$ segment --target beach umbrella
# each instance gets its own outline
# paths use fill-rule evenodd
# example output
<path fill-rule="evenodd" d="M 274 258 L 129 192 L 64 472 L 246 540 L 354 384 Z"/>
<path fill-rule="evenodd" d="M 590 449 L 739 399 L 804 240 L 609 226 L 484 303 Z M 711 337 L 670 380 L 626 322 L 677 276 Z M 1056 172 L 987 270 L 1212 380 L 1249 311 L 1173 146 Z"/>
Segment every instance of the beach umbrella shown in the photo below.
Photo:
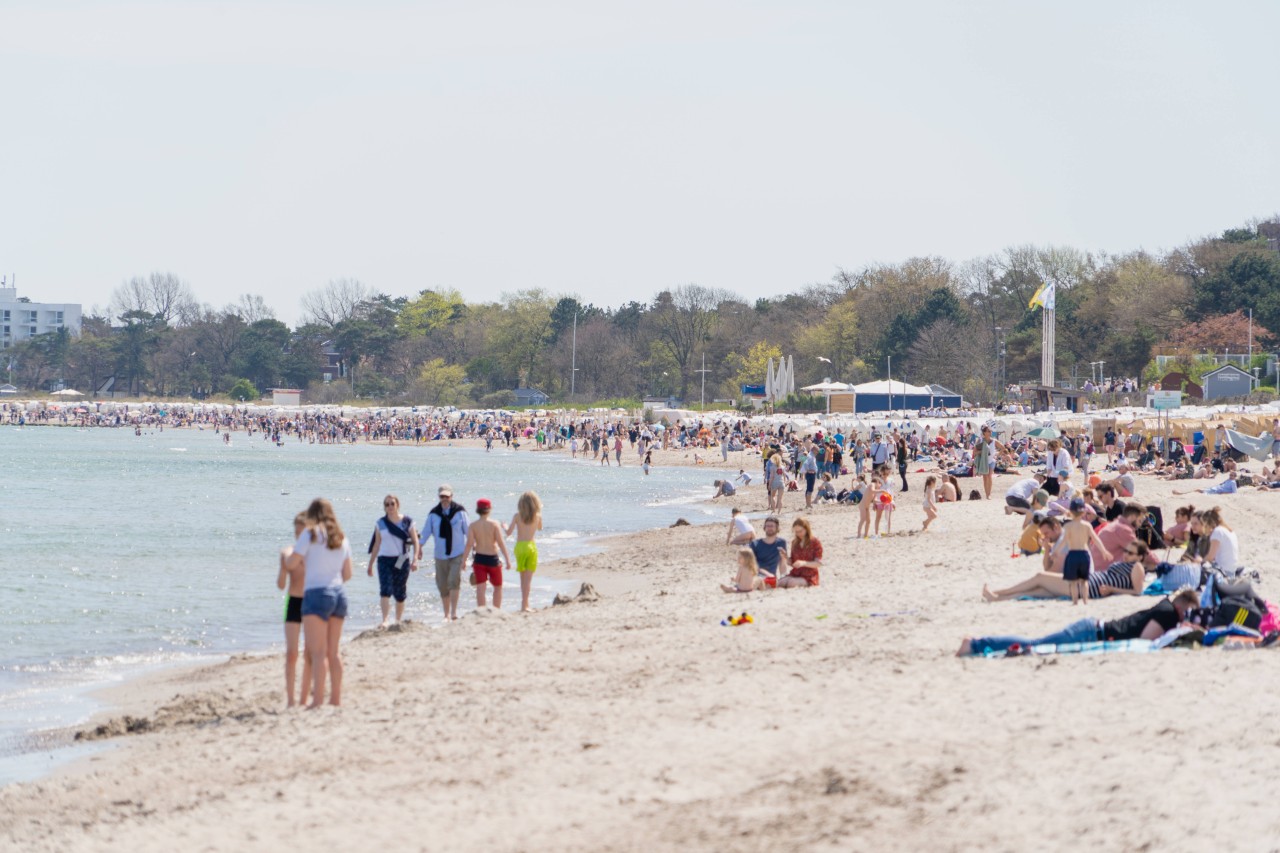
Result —
<path fill-rule="evenodd" d="M 1039 427 L 1029 431 L 1027 434 L 1028 437 L 1043 439 L 1056 439 L 1061 437 L 1060 431 L 1053 427 Z"/>

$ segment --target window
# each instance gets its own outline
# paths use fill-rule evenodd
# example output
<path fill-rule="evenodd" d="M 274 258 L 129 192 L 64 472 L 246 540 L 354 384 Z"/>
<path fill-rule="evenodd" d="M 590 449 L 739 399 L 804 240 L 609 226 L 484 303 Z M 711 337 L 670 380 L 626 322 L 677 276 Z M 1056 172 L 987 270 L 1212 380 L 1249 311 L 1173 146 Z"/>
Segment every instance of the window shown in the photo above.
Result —
<path fill-rule="evenodd" d="M 0 311 L 0 321 L 5 322 L 9 322 L 11 318 L 10 317 L 10 309 L 4 309 Z"/>
<path fill-rule="evenodd" d="M 38 322 L 38 310 L 29 310 L 24 312 L 26 316 L 25 321 L 29 323 L 34 324 Z"/>

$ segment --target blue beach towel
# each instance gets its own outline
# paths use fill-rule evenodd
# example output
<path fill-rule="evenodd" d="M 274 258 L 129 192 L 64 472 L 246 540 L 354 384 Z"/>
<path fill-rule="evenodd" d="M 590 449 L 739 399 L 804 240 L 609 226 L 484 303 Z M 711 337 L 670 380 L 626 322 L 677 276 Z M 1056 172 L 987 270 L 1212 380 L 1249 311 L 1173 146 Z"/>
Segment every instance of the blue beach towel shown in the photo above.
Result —
<path fill-rule="evenodd" d="M 1058 644 L 1043 644 L 1030 647 L 1031 653 L 1035 655 L 1066 654 L 1075 654 L 1092 655 L 1112 653 L 1142 653 L 1154 651 L 1152 641 L 1140 639 L 1130 640 L 1096 641 L 1078 643 Z M 1005 657 L 1005 650 L 984 652 L 984 657 Z"/>

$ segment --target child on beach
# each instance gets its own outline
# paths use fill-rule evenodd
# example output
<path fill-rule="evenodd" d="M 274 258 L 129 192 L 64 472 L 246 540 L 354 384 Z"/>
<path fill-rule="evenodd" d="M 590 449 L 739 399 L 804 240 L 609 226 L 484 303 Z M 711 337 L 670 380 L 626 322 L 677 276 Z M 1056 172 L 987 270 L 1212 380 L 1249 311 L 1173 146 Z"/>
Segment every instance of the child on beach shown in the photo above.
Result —
<path fill-rule="evenodd" d="M 651 451 L 646 451 L 642 465 L 643 472 L 646 476 L 649 475 L 651 464 Z"/>
<path fill-rule="evenodd" d="M 925 515 L 922 531 L 927 531 L 930 525 L 938 516 L 938 510 L 936 500 L 936 486 L 938 481 L 936 476 L 928 475 L 924 483 L 924 494 L 923 507 Z"/>
<path fill-rule="evenodd" d="M 758 565 L 753 551 L 749 548 L 743 548 L 738 551 L 738 572 L 731 584 L 721 584 L 721 590 L 726 593 L 742 593 L 765 589 L 765 580 L 758 575 Z"/>
<path fill-rule="evenodd" d="M 304 589 L 305 566 L 290 568 L 286 560 L 293 552 L 292 546 L 285 546 L 280 552 L 277 586 L 281 591 L 288 589 L 284 618 L 284 629 L 286 642 L 285 671 L 287 705 L 292 708 L 295 704 L 296 671 L 302 624 L 301 606 Z M 297 702 L 303 704 L 307 701 L 311 664 L 305 653 L 300 695 Z M 307 523 L 305 514 L 299 513 L 293 521 L 295 540 L 300 536 Z"/>
<path fill-rule="evenodd" d="M 514 549 L 517 571 L 520 577 L 522 601 L 522 612 L 532 612 L 529 601 L 532 579 L 537 567 L 538 552 L 535 541 L 535 533 L 542 529 L 542 504 L 537 494 L 532 491 L 527 491 L 520 496 L 516 513 L 503 533 L 508 536 L 514 531 L 518 534 Z"/>
<path fill-rule="evenodd" d="M 503 527 L 489 518 L 492 507 L 491 501 L 486 498 L 479 498 L 476 505 L 477 519 L 469 525 L 461 562 L 465 566 L 468 555 L 474 554 L 473 569 L 478 609 L 486 606 L 486 584 L 493 584 L 493 608 L 502 609 L 503 566 L 509 566 L 511 561 L 506 547 Z M 498 557 L 499 549 L 502 554 L 502 562 Z"/>
<path fill-rule="evenodd" d="M 887 514 L 887 528 L 886 535 L 892 535 L 892 515 L 894 508 L 894 497 L 888 480 L 878 477 L 872 480 L 873 506 L 875 514 L 875 520 L 874 537 L 879 538 L 881 521 Z"/>
<path fill-rule="evenodd" d="M 1074 498 L 1069 505 L 1070 521 L 1064 525 L 1062 534 L 1067 552 L 1063 566 L 1063 579 L 1070 584 L 1072 605 L 1088 602 L 1088 581 L 1091 564 L 1089 546 L 1093 545 L 1102 553 L 1109 557 L 1109 553 L 1092 527 L 1083 518 L 1087 506 L 1082 498 Z"/>
<path fill-rule="evenodd" d="M 858 502 L 859 520 L 855 539 L 865 539 L 869 537 L 871 528 L 871 506 L 875 502 L 878 491 L 878 481 L 874 477 L 869 487 L 862 482 L 865 475 L 859 475 L 859 486 L 862 490 L 864 497 Z"/>
<path fill-rule="evenodd" d="M 749 520 L 742 514 L 740 509 L 736 507 L 731 510 L 731 519 L 725 545 L 745 545 L 755 538 L 755 532 Z"/>

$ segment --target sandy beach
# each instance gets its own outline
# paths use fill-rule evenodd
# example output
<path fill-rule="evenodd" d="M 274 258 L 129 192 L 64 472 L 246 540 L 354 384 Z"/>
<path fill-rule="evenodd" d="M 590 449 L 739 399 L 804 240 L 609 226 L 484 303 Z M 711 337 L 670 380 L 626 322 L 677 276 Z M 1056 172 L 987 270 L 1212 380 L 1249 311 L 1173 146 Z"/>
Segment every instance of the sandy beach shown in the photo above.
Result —
<path fill-rule="evenodd" d="M 1277 778 L 1273 696 L 1280 683 L 1272 650 L 1195 651 L 1006 659 L 956 659 L 953 653 L 965 634 L 1048 633 L 1083 615 L 1062 601 L 985 604 L 979 590 L 1029 577 L 1038 560 L 1009 557 L 1018 521 L 1002 514 L 1000 497 L 1014 477 L 998 477 L 992 501 L 945 504 L 935 530 L 920 535 L 919 474 L 913 474 L 889 538 L 854 542 L 855 510 L 822 506 L 807 514 L 826 551 L 821 587 L 733 596 L 718 591 L 734 565 L 722 525 L 665 529 L 608 541 L 606 551 L 547 566 L 556 577 L 589 582 L 600 596 L 528 614 L 472 612 L 455 625 L 347 635 L 344 708 L 304 712 L 283 709 L 279 658 L 248 657 L 144 680 L 116 693 L 117 706 L 98 723 L 143 731 L 114 738 L 117 747 L 38 782 L 0 788 L 0 842 L 14 850 L 267 850 L 298 843 L 357 850 L 1068 850 L 1278 849 L 1280 813 L 1266 803 Z M 1200 508 L 1220 504 L 1240 537 L 1245 563 L 1264 571 L 1277 560 L 1278 497 L 1248 489 L 1238 495 L 1192 500 Z M 1153 599 L 1118 597 L 1091 603 L 1086 614 L 1110 618 L 1148 606 Z M 1138 498 L 1172 510 L 1171 485 L 1140 477 Z M 749 511 L 763 508 L 764 493 L 757 484 L 734 500 Z M 721 619 L 747 609 L 752 625 L 722 628 Z M 787 520 L 803 499 L 790 494 Z"/>

